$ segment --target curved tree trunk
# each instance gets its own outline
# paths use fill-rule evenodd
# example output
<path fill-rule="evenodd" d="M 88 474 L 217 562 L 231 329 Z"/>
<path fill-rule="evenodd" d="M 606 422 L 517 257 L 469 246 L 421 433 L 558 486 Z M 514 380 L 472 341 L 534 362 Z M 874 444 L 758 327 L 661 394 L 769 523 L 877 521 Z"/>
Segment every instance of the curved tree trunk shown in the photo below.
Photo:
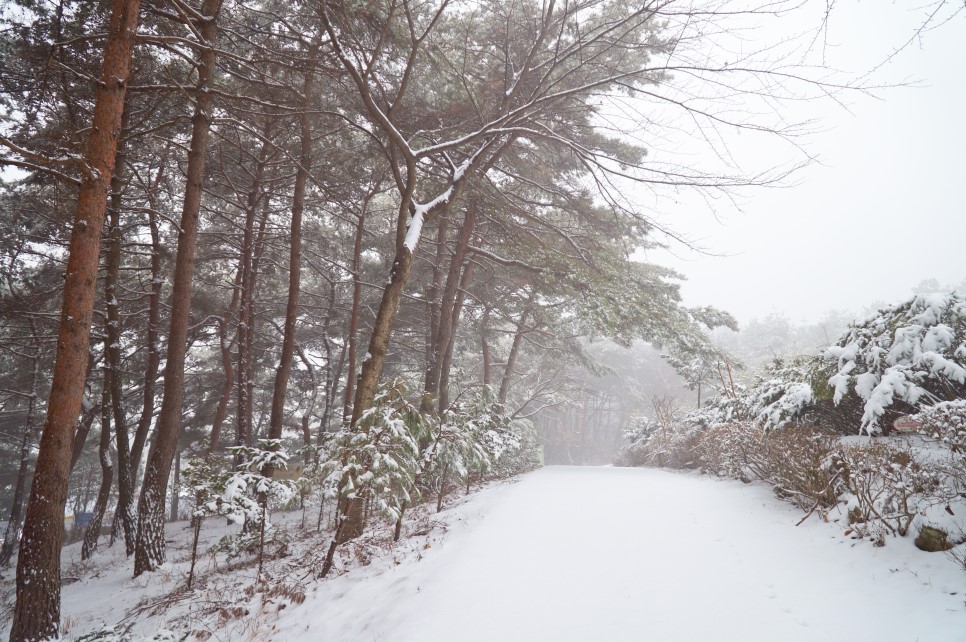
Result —
<path fill-rule="evenodd" d="M 60 552 L 73 434 L 83 397 L 100 246 L 110 183 L 113 172 L 128 77 L 140 6 L 138 0 L 113 0 L 101 81 L 97 86 L 92 126 L 85 159 L 87 174 L 80 187 L 69 248 L 57 350 L 47 414 L 28 505 L 17 569 L 16 601 L 10 636 L 15 642 L 45 639 L 59 635 L 60 605 Z"/>
<path fill-rule="evenodd" d="M 170 471 L 180 429 L 182 410 L 185 358 L 190 307 L 190 293 L 204 176 L 205 158 L 210 125 L 213 94 L 208 89 L 214 74 L 217 16 L 221 7 L 221 0 L 204 0 L 201 13 L 206 17 L 199 23 L 199 32 L 209 46 L 201 50 L 199 58 L 197 91 L 184 201 L 177 249 L 167 356 L 164 373 L 164 393 L 157 425 L 155 442 L 150 452 L 138 507 L 138 532 L 135 560 L 134 576 L 154 570 L 164 562 L 164 503 Z"/>

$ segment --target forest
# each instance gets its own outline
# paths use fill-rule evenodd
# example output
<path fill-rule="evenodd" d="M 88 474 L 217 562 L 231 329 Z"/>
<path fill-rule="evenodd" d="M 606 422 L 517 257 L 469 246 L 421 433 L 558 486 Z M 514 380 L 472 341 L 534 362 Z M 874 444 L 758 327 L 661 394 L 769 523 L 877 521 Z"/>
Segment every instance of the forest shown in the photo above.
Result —
<path fill-rule="evenodd" d="M 204 525 L 224 517 L 241 527 L 218 546 L 231 560 L 248 554 L 259 578 L 279 548 L 272 512 L 318 506 L 319 555 L 311 572 L 324 579 L 366 530 L 385 523 L 396 542 L 414 513 L 443 509 L 451 497 L 550 463 L 702 468 L 719 476 L 775 481 L 780 474 L 764 449 L 799 452 L 807 483 L 780 482 L 804 509 L 828 510 L 845 494 L 843 468 L 823 468 L 804 427 L 831 435 L 891 433 L 895 419 L 928 411 L 918 422 L 957 453 L 966 423 L 966 310 L 961 287 L 894 303 L 866 321 L 838 318 L 773 347 L 748 347 L 769 329 L 742 330 L 727 310 L 687 304 L 680 292 L 684 274 L 648 259 L 652 250 L 692 243 L 656 212 L 655 195 L 689 193 L 709 202 L 729 201 L 738 192 L 782 185 L 812 159 L 801 145 L 812 124 L 791 119 L 784 104 L 875 92 L 877 80 L 824 68 L 810 58 L 824 18 L 820 9 L 815 29 L 762 46 L 741 46 L 748 20 L 793 19 L 802 2 L 739 3 L 731 0 L 388 0 L 384 2 L 249 0 L 8 0 L 0 4 L 0 506 L 3 529 L 0 568 L 16 564 L 15 596 L 5 608 L 14 641 L 55 638 L 61 631 L 62 547 L 78 543 L 85 561 L 109 547 L 123 550 L 130 578 L 165 571 L 173 522 L 191 523 L 189 591 L 202 569 Z M 761 141 L 780 152 L 749 165 L 727 153 L 733 134 Z M 946 473 L 959 481 L 944 501 L 956 503 L 964 481 L 961 456 Z M 793 444 L 749 446 L 760 432 L 788 435 Z M 908 510 L 889 531 L 903 536 L 911 523 Z M 884 508 L 871 498 L 862 524 Z"/>

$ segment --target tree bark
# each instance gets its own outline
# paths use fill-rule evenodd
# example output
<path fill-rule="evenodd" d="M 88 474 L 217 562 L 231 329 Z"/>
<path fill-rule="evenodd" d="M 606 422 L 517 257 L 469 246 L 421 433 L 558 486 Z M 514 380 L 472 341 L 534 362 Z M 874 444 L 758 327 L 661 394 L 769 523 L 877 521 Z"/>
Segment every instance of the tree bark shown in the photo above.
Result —
<path fill-rule="evenodd" d="M 351 425 L 353 397 L 357 368 L 356 360 L 357 354 L 357 338 L 360 321 L 362 288 L 361 275 L 361 256 L 368 202 L 368 194 L 357 221 L 353 250 L 353 291 L 352 306 L 349 320 L 347 357 L 348 361 L 348 370 L 344 400 L 343 423 L 347 425 Z"/>
<path fill-rule="evenodd" d="M 146 341 L 148 358 L 143 382 L 142 409 L 131 448 L 130 471 L 133 485 L 138 476 L 142 456 L 154 414 L 156 384 L 160 368 L 160 356 L 159 333 L 162 280 L 161 271 L 161 243 L 154 198 L 150 196 L 151 200 L 148 215 L 149 228 L 151 237 L 151 287 L 149 303 Z M 162 157 L 159 169 L 151 190 L 152 196 L 160 184 L 167 155 L 167 149 Z"/>
<path fill-rule="evenodd" d="M 463 270 L 455 300 L 452 305 L 447 322 L 448 327 L 446 341 L 443 345 L 443 354 L 440 366 L 439 401 L 438 412 L 441 417 L 449 407 L 449 379 L 457 332 L 466 290 L 472 277 L 475 264 L 471 262 L 466 264 Z"/>
<path fill-rule="evenodd" d="M 120 222 L 121 199 L 124 180 L 125 144 L 122 139 L 118 145 L 116 169 L 112 178 L 110 203 L 108 209 L 108 242 L 105 278 L 105 295 L 107 315 L 105 326 L 105 350 L 104 383 L 109 393 L 103 401 L 109 405 L 112 418 L 117 451 L 118 503 L 115 514 L 115 524 L 119 520 L 124 533 L 126 555 L 134 554 L 135 532 L 132 514 L 133 498 L 130 446 L 123 406 L 121 371 L 121 319 L 117 297 L 121 262 L 121 249 L 123 234 Z M 126 108 L 122 120 L 122 133 L 127 129 L 128 111 Z"/>
<path fill-rule="evenodd" d="M 98 492 L 92 517 L 85 532 L 81 555 L 82 560 L 88 560 L 96 551 L 103 521 L 113 482 L 113 464 L 110 453 L 111 430 L 110 381 L 105 377 L 102 397 L 101 430 L 98 455 L 102 473 L 102 480 Z"/>
<path fill-rule="evenodd" d="M 488 304 L 484 304 L 484 307 L 481 322 L 480 331 L 480 335 L 482 359 L 482 377 L 484 386 L 490 386 L 492 383 L 492 361 L 489 343 L 488 342 L 488 326 L 489 316 L 491 308 Z"/>
<path fill-rule="evenodd" d="M 431 285 L 427 288 L 426 300 L 429 313 L 429 323 L 427 335 L 425 361 L 424 393 L 422 398 L 421 409 L 424 413 L 432 413 L 434 405 L 434 395 L 438 388 L 438 373 L 435 367 L 441 359 L 439 337 L 442 304 L 440 294 L 443 265 L 446 259 L 446 246 L 449 216 L 439 217 L 436 240 L 437 246 L 436 259 L 433 265 Z"/>
<path fill-rule="evenodd" d="M 14 642 L 39 640 L 59 636 L 60 604 L 60 553 L 73 433 L 82 404 L 101 239 L 111 178 L 113 171 L 140 5 L 138 0 L 113 0 L 101 79 L 97 87 L 92 125 L 85 161 L 88 172 L 80 187 L 69 248 L 57 350 L 47 414 L 26 514 L 23 536 L 17 569 L 16 601 L 10 636 Z"/>
<path fill-rule="evenodd" d="M 150 452 L 138 508 L 138 535 L 135 556 L 134 577 L 155 569 L 164 562 L 164 502 L 172 460 L 175 452 L 181 423 L 187 330 L 190 310 L 190 295 L 198 221 L 203 187 L 205 160 L 211 115 L 213 95 L 208 89 L 214 74 L 217 16 L 221 7 L 221 0 L 204 0 L 202 7 L 203 20 L 197 26 L 206 46 L 199 55 L 198 79 L 185 193 L 177 249 L 167 356 L 164 373 L 164 392 L 157 425 L 155 442 Z"/>
<path fill-rule="evenodd" d="M 470 199 L 466 209 L 466 214 L 457 236 L 457 242 L 450 262 L 440 307 L 438 330 L 434 337 L 434 343 L 426 380 L 426 392 L 428 397 L 437 397 L 441 395 L 443 366 L 445 359 L 445 352 L 451 341 L 454 331 L 454 311 L 457 295 L 469 244 L 476 226 L 479 210 L 479 205 L 477 199 Z M 448 403 L 441 400 L 438 405 L 440 413 Z"/>
<path fill-rule="evenodd" d="M 253 302 L 256 278 L 255 253 L 255 224 L 256 212 L 262 196 L 262 185 L 269 148 L 267 137 L 269 128 L 266 124 L 266 140 L 263 144 L 254 170 L 252 184 L 246 200 L 245 221 L 240 260 L 241 276 L 238 336 L 238 350 L 236 374 L 237 413 L 236 446 L 254 446 L 253 419 L 253 368 L 252 349 L 254 330 L 253 325 L 254 315 Z M 236 458 L 236 466 L 240 463 Z"/>
<path fill-rule="evenodd" d="M 275 379 L 269 425 L 269 439 L 280 439 L 282 435 L 282 427 L 285 400 L 295 349 L 295 335 L 299 301 L 299 293 L 301 278 L 301 232 L 306 186 L 312 160 L 312 143 L 309 110 L 313 88 L 314 71 L 310 69 L 305 72 L 300 109 L 300 136 L 301 156 L 296 175 L 293 192 L 289 263 L 289 279 L 285 322 L 280 360 Z M 314 46 L 310 56 L 314 60 L 316 53 Z M 267 469 L 265 474 L 272 474 Z"/>
<path fill-rule="evenodd" d="M 34 352 L 31 379 L 31 390 L 24 425 L 17 479 L 12 500 L 11 510 L 0 553 L 0 566 L 7 566 L 17 546 L 23 513 L 23 501 L 26 488 L 26 481 L 30 471 L 30 459 L 32 442 L 35 436 L 33 424 L 37 398 L 40 370 L 40 347 L 35 323 L 32 317 L 29 321 L 34 341 Z"/>
<path fill-rule="evenodd" d="M 522 341 L 526 331 L 526 323 L 535 297 L 536 291 L 532 290 L 527 300 L 518 323 L 505 368 L 498 395 L 498 400 L 501 405 L 505 405 L 506 403 L 512 377 Z"/>

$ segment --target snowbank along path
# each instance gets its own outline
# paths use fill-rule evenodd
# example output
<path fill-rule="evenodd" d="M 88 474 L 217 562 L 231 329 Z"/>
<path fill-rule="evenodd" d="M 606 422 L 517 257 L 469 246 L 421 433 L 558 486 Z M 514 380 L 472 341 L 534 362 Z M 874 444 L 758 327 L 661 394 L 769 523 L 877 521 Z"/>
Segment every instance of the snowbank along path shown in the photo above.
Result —
<path fill-rule="evenodd" d="M 497 641 L 812 642 L 959 642 L 966 641 L 966 575 L 941 554 L 920 553 L 904 540 L 879 548 L 843 537 L 844 527 L 812 518 L 800 527 L 793 526 L 801 514 L 774 499 L 765 488 L 689 475 L 642 469 L 551 467 L 527 475 L 519 482 L 486 490 L 444 514 L 451 527 L 442 544 L 399 566 L 366 568 L 321 584 L 305 603 L 288 611 L 272 639 L 294 642 L 390 641 L 394 642 Z"/>

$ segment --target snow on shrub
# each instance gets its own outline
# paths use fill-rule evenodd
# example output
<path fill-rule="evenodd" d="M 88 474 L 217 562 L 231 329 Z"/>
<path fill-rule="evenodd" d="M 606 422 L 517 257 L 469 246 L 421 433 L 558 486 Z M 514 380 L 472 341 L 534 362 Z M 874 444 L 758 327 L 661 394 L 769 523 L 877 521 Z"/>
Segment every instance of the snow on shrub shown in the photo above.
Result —
<path fill-rule="evenodd" d="M 683 420 L 696 428 L 707 429 L 739 422 L 748 421 L 766 431 L 806 423 L 815 398 L 812 385 L 818 366 L 816 361 L 805 358 L 798 358 L 787 362 L 781 359 L 776 359 L 766 367 L 762 375 L 757 377 L 752 385 L 746 387 L 739 384 L 728 385 L 718 396 L 711 399 L 700 408 L 690 412 Z"/>
<path fill-rule="evenodd" d="M 620 466 L 637 466 L 656 465 L 651 442 L 659 430 L 659 426 L 656 422 L 645 416 L 634 416 L 623 434 L 625 444 L 618 453 L 615 463 Z"/>
<path fill-rule="evenodd" d="M 943 457 L 911 446 L 904 441 L 884 442 L 877 441 L 845 444 L 838 447 L 833 454 L 833 466 L 843 483 L 844 497 L 851 526 L 861 536 L 869 536 L 881 542 L 884 534 L 905 536 L 917 520 L 928 517 L 932 509 L 946 507 L 957 498 L 958 492 L 950 482 Z"/>
<path fill-rule="evenodd" d="M 352 428 L 344 428 L 335 434 L 323 469 L 328 483 L 337 488 L 341 500 L 361 499 L 372 502 L 373 506 L 388 519 L 392 521 L 399 519 L 407 504 L 412 504 L 416 492 L 415 481 L 421 458 L 420 442 L 429 433 L 429 421 L 409 399 L 409 388 L 402 379 L 396 379 L 378 390 L 372 405 Z"/>
<path fill-rule="evenodd" d="M 826 350 L 825 357 L 836 362 L 836 372 L 828 381 L 834 389 L 834 400 L 838 404 L 848 395 L 857 395 L 864 404 L 860 430 L 868 434 L 881 433 L 885 414 L 899 402 L 914 408 L 925 402 L 932 403 L 966 397 L 966 303 L 957 293 L 918 295 L 900 304 L 888 307 L 852 326 L 837 343 Z"/>
<path fill-rule="evenodd" d="M 966 399 L 957 399 L 952 401 L 943 402 L 924 408 L 914 417 L 920 424 L 924 434 L 940 441 L 950 448 L 952 452 L 957 453 L 960 459 L 966 458 Z"/>
<path fill-rule="evenodd" d="M 295 485 L 293 481 L 279 480 L 265 476 L 262 472 L 270 467 L 275 470 L 286 469 L 289 457 L 281 448 L 281 440 L 260 440 L 258 448 L 243 446 L 230 448 L 239 458 L 239 469 L 230 474 L 224 482 L 223 490 L 204 505 L 204 510 L 210 514 L 217 514 L 225 516 L 229 522 L 237 524 L 260 524 L 266 516 L 266 506 L 283 504 L 291 499 L 295 494 Z M 266 521 L 265 526 L 267 530 L 271 530 L 272 526 Z"/>
<path fill-rule="evenodd" d="M 470 395 L 445 414 L 434 431 L 430 442 L 423 450 L 425 476 L 424 483 L 438 491 L 444 488 L 448 475 L 454 475 L 462 481 L 474 471 L 482 475 L 490 471 L 494 462 L 499 459 L 507 445 L 504 438 L 509 422 L 490 387 L 485 385 L 479 393 Z"/>
<path fill-rule="evenodd" d="M 285 504 L 295 496 L 296 488 L 294 481 L 277 480 L 264 474 L 268 469 L 281 470 L 287 468 L 288 456 L 281 447 L 281 440 L 275 439 L 260 440 L 258 447 L 243 446 L 230 448 L 236 455 L 239 461 L 238 469 L 228 476 L 221 491 L 204 504 L 202 508 L 195 511 L 194 518 L 199 519 L 206 514 L 224 515 L 230 523 L 241 524 L 245 527 L 241 534 L 224 536 L 216 548 L 232 558 L 247 552 L 258 551 L 259 575 L 261 571 L 266 537 L 274 532 L 274 527 L 269 520 L 269 513 L 271 509 Z"/>

